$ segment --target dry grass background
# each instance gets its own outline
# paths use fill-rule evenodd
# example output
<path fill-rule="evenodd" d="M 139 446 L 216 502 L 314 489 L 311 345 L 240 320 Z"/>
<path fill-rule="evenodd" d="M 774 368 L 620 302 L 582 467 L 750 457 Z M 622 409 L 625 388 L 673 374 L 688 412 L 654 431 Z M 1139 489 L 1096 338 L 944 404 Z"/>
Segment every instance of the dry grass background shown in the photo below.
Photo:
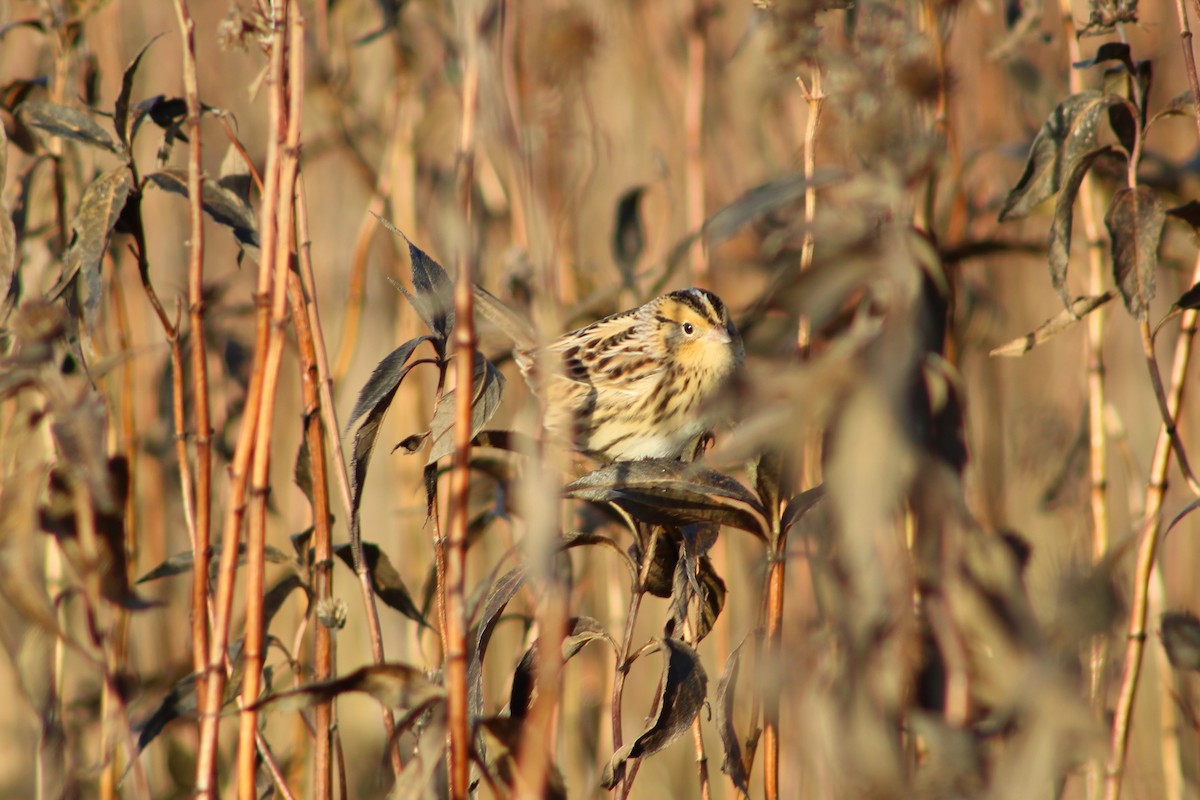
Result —
<path fill-rule="evenodd" d="M 1109 470 L 1103 494 L 1114 555 L 1095 568 L 1087 465 L 1088 361 L 1083 323 L 1015 359 L 988 353 L 1060 312 L 1042 251 L 1051 211 L 1001 225 L 996 216 L 1040 124 L 1071 89 L 1062 8 L 1012 4 L 893 0 L 839 8 L 822 2 L 565 1 L 488 4 L 476 145 L 475 212 L 481 282 L 507 298 L 533 293 L 540 317 L 594 316 L 643 300 L 660 275 L 671 288 L 702 281 L 756 324 L 746 333 L 753 377 L 736 400 L 746 417 L 786 408 L 767 423 L 772 442 L 799 455 L 825 437 L 825 462 L 809 457 L 794 489 L 825 476 L 827 497 L 789 539 L 781 661 L 739 687 L 739 725 L 750 712 L 749 692 L 775 682 L 780 698 L 779 797 L 1099 797 L 1086 769 L 1108 756 L 1109 713 L 1117 697 L 1151 455 L 1161 426 L 1135 322 L 1114 301 L 1101 325 Z M 385 276 L 409 280 L 406 249 L 367 214 L 372 208 L 451 269 L 464 236 L 455 176 L 463 71 L 451 3 L 300 2 L 307 25 L 302 152 L 319 305 L 343 424 L 376 362 L 424 328 Z M 57 585 L 55 545 L 34 526 L 50 468 L 66 456 L 32 414 L 44 397 L 8 386 L 0 411 L 0 538 L 8 604 L 0 604 L 0 686 L 0 796 L 143 796 L 132 778 L 110 785 L 126 764 L 124 739 L 101 736 L 101 672 L 70 654 L 55 668 L 51 635 L 26 602 L 86 580 L 70 569 Z M 21 150 L 11 106 L 20 82 L 60 74 L 63 102 L 111 109 L 129 59 L 158 33 L 138 72 L 132 97 L 182 96 L 182 46 L 173 4 L 146 0 L 0 2 L 0 71 L 8 156 L 3 202 L 27 215 L 17 258 L 23 305 L 47 295 L 64 263 L 48 170 L 22 188 L 20 177 L 53 140 Z M 124 522 L 137 544 L 132 577 L 189 548 L 173 441 L 168 350 L 121 233 L 103 261 L 104 294 L 86 354 L 93 364 L 120 357 L 98 380 L 106 452 L 133 452 L 134 495 Z M 1133 717 L 1123 792 L 1133 798 L 1200 796 L 1200 749 L 1190 676 L 1166 666 L 1157 631 L 1161 611 L 1197 608 L 1195 518 L 1177 525 L 1159 551 L 1143 675 Z M 433 558 L 433 528 L 426 523 L 420 458 L 389 452 L 394 443 L 428 426 L 435 372 L 416 370 L 393 401 L 363 493 L 362 536 L 382 546 L 419 604 Z M 231 500 L 226 468 L 237 434 L 251 349 L 255 261 L 241 261 L 230 230 L 206 218 L 206 318 L 214 431 L 214 532 Z M 916 288 L 930 248 L 907 232 L 915 221 L 934 236 L 944 257 L 988 241 L 1000 246 L 937 266 L 953 296 L 946 356 L 958 376 L 969 460 L 960 477 L 926 449 L 904 404 L 921 321 Z M 136 587 L 162 606 L 130 614 L 124 663 L 129 715 L 138 724 L 192 667 L 187 575 Z M 193 1 L 200 100 L 227 112 L 254 165 L 263 170 L 269 126 L 260 75 L 268 61 L 253 36 L 244 49 L 219 46 L 226 4 Z M 800 85 L 819 71 L 827 98 L 815 141 L 815 164 L 838 178 L 817 193 L 812 280 L 799 283 L 803 201 L 762 209 L 749 223 L 664 269 L 695 224 L 761 185 L 801 172 L 808 110 Z M 566 666 L 554 746 L 571 797 L 601 796 L 600 775 L 610 756 L 611 653 L 594 644 Z M 724 530 L 714 555 L 729 594 L 713 633 L 699 645 L 712 703 L 727 655 L 762 622 L 766 547 L 741 531 Z M 291 477 L 303 430 L 298 355 L 288 339 L 273 426 L 268 544 L 291 553 L 288 537 L 311 525 L 311 509 Z M 150 277 L 169 310 L 186 293 L 189 231 L 185 199 L 148 189 L 142 203 Z M 1173 4 L 1145 2 L 1119 33 L 1154 70 L 1151 114 L 1188 87 Z M 374 700 L 351 694 L 337 700 L 350 797 L 382 796 L 388 789 L 383 731 Z M 1142 177 L 1175 206 L 1196 196 L 1194 126 L 1187 115 L 1157 124 L 1147 142 Z M 573 552 L 569 612 L 590 614 L 618 637 L 624 625 L 629 582 L 611 554 Z M 151 797 L 190 795 L 198 733 L 194 717 L 176 721 L 140 755 Z M 688 735 L 643 763 L 633 797 L 700 797 L 693 739 Z M 298 797 L 310 794 L 311 738 L 293 711 L 268 713 L 265 734 Z M 610 247 L 618 198 L 640 184 L 645 238 L 636 290 L 626 288 Z M 1151 323 L 1190 285 L 1197 245 L 1184 224 L 1167 223 Z M 528 637 L 519 621 L 503 621 L 488 651 L 484 710 L 499 713 Z M 435 671 L 442 659 L 438 637 L 385 607 L 381 611 L 387 658 Z M 338 675 L 372 661 L 354 575 L 338 562 L 333 593 L 348 603 L 348 625 L 336 635 Z M 525 529 L 519 519 L 497 521 L 469 552 L 467 594 L 472 597 Z M 950 694 L 965 680 L 966 708 L 918 708 L 923 646 L 947 659 Z M 86 184 L 115 159 L 70 142 L 61 148 L 68 224 Z M 659 663 L 653 654 L 634 665 L 623 705 L 627 742 L 653 706 Z M 689 40 L 704 59 L 699 187 L 688 175 Z M 734 797 L 709 709 L 700 711 L 713 797 Z M 220 172 L 229 142 L 215 116 L 201 124 L 204 171 Z M 529 425 L 532 406 L 514 373 L 495 425 Z M 1009 550 L 994 548 L 1001 531 L 1015 531 L 1032 546 L 1022 586 L 1011 582 Z M 56 53 L 54 32 L 16 22 L 58 16 L 77 20 L 78 39 Z M 290 646 L 307 610 L 295 593 L 270 630 Z M 1084 224 L 1077 219 L 1069 293 L 1087 295 Z M 144 175 L 154 170 L 162 131 L 147 122 L 133 154 Z M 719 435 L 715 464 L 745 482 L 738 436 Z M 648 597 L 634 641 L 661 635 L 668 602 Z M 1162 513 L 1168 520 L 1194 498 L 1174 464 Z M 1096 641 L 1107 648 L 1098 707 L 1089 703 L 1088 661 Z M 221 785 L 232 780 L 236 714 L 222 724 Z M 1200 453 L 1195 399 L 1184 392 L 1183 444 Z M 818 321 L 809 361 L 794 358 L 799 316 Z M 58 616 L 64 631 L 85 643 L 80 605 L 67 602 Z M 61 752 L 45 743 L 47 695 L 66 737 Z M 1164 326 L 1156 355 L 1167 371 L 1179 318 Z M 115 647 L 114 607 L 97 608 L 105 647 Z M 268 653 L 275 689 L 294 681 L 279 653 Z M 762 744 L 750 780 L 752 797 L 764 796 Z M 869 306 L 873 322 L 847 326 L 847 310 Z M 1106 199 L 1122 176 L 1109 170 L 1095 189 Z M 542 614 L 532 593 L 513 604 L 523 614 Z M 60 667 L 64 684 L 47 694 L 41 679 Z M 167 163 L 186 169 L 186 145 L 175 144 Z M 1079 41 L 1086 57 L 1115 34 Z M 335 542 L 346 541 L 345 515 L 336 508 Z M 1082 26 L 1092 8 L 1079 1 L 1069 11 Z M 502 354 L 502 341 L 484 335 L 484 353 Z M 1100 68 L 1080 72 L 1086 85 L 1098 85 Z M 45 83 L 27 97 L 51 99 Z"/>

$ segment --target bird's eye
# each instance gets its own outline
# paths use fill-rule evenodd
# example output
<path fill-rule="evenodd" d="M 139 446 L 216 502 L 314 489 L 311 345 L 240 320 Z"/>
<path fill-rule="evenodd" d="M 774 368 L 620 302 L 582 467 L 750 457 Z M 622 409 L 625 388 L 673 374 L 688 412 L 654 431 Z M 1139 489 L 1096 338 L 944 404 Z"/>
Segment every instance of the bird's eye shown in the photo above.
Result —
<path fill-rule="evenodd" d="M 695 333 L 695 329 L 692 323 L 688 322 L 684 322 L 682 325 L 682 329 L 685 334 L 689 336 Z"/>

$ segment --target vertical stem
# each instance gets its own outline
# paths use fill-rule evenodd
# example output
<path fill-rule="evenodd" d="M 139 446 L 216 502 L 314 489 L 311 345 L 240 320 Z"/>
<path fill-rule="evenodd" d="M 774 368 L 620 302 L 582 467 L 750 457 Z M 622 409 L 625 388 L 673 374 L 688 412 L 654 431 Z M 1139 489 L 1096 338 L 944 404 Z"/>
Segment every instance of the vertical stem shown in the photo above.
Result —
<path fill-rule="evenodd" d="M 1106 316 L 1104 309 L 1097 309 L 1088 316 L 1085 355 L 1088 403 L 1089 493 L 1093 561 L 1098 562 L 1108 552 L 1110 538 L 1107 499 L 1107 439 L 1104 416 L 1105 396 L 1104 373 L 1105 369 L 1102 345 Z M 1107 261 L 1099 223 L 1100 199 L 1094 177 L 1089 173 L 1084 179 L 1079 195 L 1081 216 L 1087 242 L 1088 266 L 1087 276 L 1088 294 L 1094 296 L 1103 293 Z M 1091 645 L 1088 661 L 1089 696 L 1094 714 L 1099 718 L 1103 715 L 1106 701 L 1104 679 L 1108 645 L 1098 636 Z M 1059 0 L 1070 63 L 1082 60 L 1079 41 L 1075 34 L 1070 0 Z M 1095 758 L 1089 762 L 1087 774 L 1087 798 L 1098 798 L 1100 787 L 1100 761 Z M 1076 93 L 1084 89 L 1082 72 L 1068 67 L 1071 93 Z"/>
<path fill-rule="evenodd" d="M 270 293 L 272 303 L 269 341 L 265 363 L 265 384 L 260 400 L 251 479 L 249 533 L 247 542 L 245 660 L 238 758 L 239 797 L 243 800 L 254 800 L 257 712 L 250 707 L 258 697 L 261 685 L 265 631 L 263 613 L 267 498 L 269 491 L 271 445 L 278 380 L 285 342 L 288 276 L 293 257 L 294 203 L 299 154 L 303 96 L 304 58 L 304 22 L 297 5 L 286 2 L 277 7 L 273 52 L 280 51 L 279 82 L 272 87 L 274 124 L 272 128 L 273 144 L 280 147 L 277 216 L 271 232 L 278 240 L 274 249 L 274 275 Z M 288 60 L 286 69 L 281 65 L 284 58 Z"/>
<path fill-rule="evenodd" d="M 226 514 L 221 543 L 222 548 L 215 601 L 214 623 L 205 674 L 206 684 L 201 719 L 201 738 L 198 746 L 196 796 L 205 800 L 214 800 L 217 793 L 217 757 L 220 714 L 226 687 L 225 661 L 227 650 L 237 568 L 239 543 L 246 508 L 245 499 L 254 452 L 270 337 L 272 288 L 278 242 L 276 231 L 280 182 L 280 152 L 283 136 L 283 20 L 277 16 L 269 72 L 269 131 L 263 204 L 260 219 L 261 255 L 255 295 L 255 335 L 254 358 L 241 429 L 230 468 L 231 484 L 229 507 Z"/>
<path fill-rule="evenodd" d="M 1164 425 L 1160 430 L 1152 459 L 1146 497 L 1146 522 L 1140 534 L 1134 577 L 1134 588 L 1120 689 L 1113 719 L 1107 768 L 1104 777 L 1104 800 L 1115 800 L 1119 798 L 1128 744 L 1129 731 L 1146 642 L 1146 622 L 1148 614 L 1150 582 L 1155 569 L 1162 505 L 1166 489 L 1166 475 L 1172 449 L 1170 435 Z M 1194 309 L 1183 312 L 1180 332 L 1176 345 L 1167 404 L 1173 419 L 1181 406 L 1182 394 L 1197 325 L 1198 312 Z M 1193 282 L 1200 281 L 1200 258 L 1193 273 Z"/>
<path fill-rule="evenodd" d="M 325 438 L 327 432 L 321 420 L 320 380 L 314 334 L 308 311 L 311 298 L 306 296 L 298 274 L 289 271 L 289 294 L 302 363 L 301 373 L 306 425 L 306 440 L 312 464 L 314 545 L 314 603 L 328 602 L 332 595 L 333 565 L 331 518 Z M 331 748 L 333 720 L 333 702 L 326 701 L 317 705 L 314 715 L 316 734 L 311 795 L 318 800 L 330 800 L 332 793 Z M 324 624 L 316 624 L 314 634 L 314 680 L 320 681 L 332 678 L 334 669 L 333 637 L 330 630 Z M 306 261 L 311 259 L 306 206 L 301 192 L 297 205 L 297 233 L 301 260 Z"/>
<path fill-rule="evenodd" d="M 193 540 L 193 575 L 191 617 L 194 670 L 201 671 L 209 649 L 208 628 L 208 575 L 211 556 L 210 525 L 211 497 L 211 436 L 206 347 L 203 324 L 204 235 L 202 209 L 203 177 L 201 163 L 200 103 L 195 59 L 194 24 L 185 0 L 175 0 L 176 13 L 184 43 L 182 54 L 189 143 L 188 184 L 190 239 L 188 274 L 188 295 L 192 380 L 195 415 L 195 440 L 196 450 Z M 197 681 L 198 707 L 204 707 L 204 681 Z M 186 445 L 182 450 L 186 461 Z"/>
<path fill-rule="evenodd" d="M 470 727 L 468 713 L 466 642 L 467 612 L 465 594 L 465 581 L 469 508 L 471 432 L 474 364 L 476 345 L 473 290 L 476 254 L 472 226 L 472 200 L 474 181 L 475 122 L 479 96 L 479 12 L 470 1 L 456 4 L 465 61 L 462 94 L 461 125 L 457 156 L 459 208 L 466 231 L 455 288 L 455 362 L 456 374 L 454 442 L 454 457 L 451 471 L 444 581 L 440 589 L 444 592 L 449 756 L 450 797 L 454 800 L 465 800 L 469 789 Z"/>

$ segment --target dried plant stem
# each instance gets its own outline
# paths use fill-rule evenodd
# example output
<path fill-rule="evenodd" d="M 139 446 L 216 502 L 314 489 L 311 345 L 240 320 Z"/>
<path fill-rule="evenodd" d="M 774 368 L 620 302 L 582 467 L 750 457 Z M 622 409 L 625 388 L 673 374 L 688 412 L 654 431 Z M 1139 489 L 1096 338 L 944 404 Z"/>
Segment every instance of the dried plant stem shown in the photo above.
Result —
<path fill-rule="evenodd" d="M 274 419 L 279 375 L 285 342 L 288 301 L 288 277 L 293 258 L 294 210 L 303 104 L 304 48 L 304 20 L 296 4 L 286 3 L 277 9 L 276 38 L 271 57 L 276 62 L 275 51 L 280 51 L 278 83 L 272 86 L 272 147 L 280 146 L 275 224 L 263 227 L 266 234 L 275 236 L 273 284 L 271 288 L 271 320 L 265 366 L 264 387 L 260 400 L 251 478 L 249 528 L 247 547 L 244 671 L 238 754 L 239 797 L 245 800 L 255 799 L 255 734 L 257 730 L 257 712 L 250 707 L 258 697 L 261 685 L 265 633 L 263 608 L 264 592 L 267 498 L 270 488 L 271 440 L 274 434 Z M 279 134 L 286 130 L 284 141 L 277 143 Z M 283 58 L 287 59 L 286 70 L 282 65 Z"/>
<path fill-rule="evenodd" d="M 195 494 L 189 498 L 193 506 L 194 521 L 191 526 L 193 551 L 192 622 L 192 650 L 195 669 L 201 670 L 209 648 L 208 575 L 211 558 L 210 523 L 211 501 L 211 433 L 206 346 L 203 324 L 204 237 L 202 203 L 203 177 L 201 163 L 201 108 L 196 70 L 194 24 L 185 0 L 175 0 L 175 10 L 183 40 L 182 57 L 189 142 L 188 161 L 188 189 L 190 230 L 188 276 L 188 302 L 193 404 L 195 411 Z M 204 681 L 197 681 L 198 707 L 203 707 Z M 186 457 L 186 445 L 181 439 L 183 453 Z"/>
<path fill-rule="evenodd" d="M 307 245 L 307 198 L 303 173 L 298 176 L 298 217 L 301 225 L 300 234 L 303 245 L 300 250 L 300 276 L 308 301 L 306 310 L 313 335 L 317 370 L 319 379 L 320 411 L 326 430 L 340 432 L 333 396 L 333 383 L 317 301 L 318 296 L 312 262 Z M 381 626 L 373 587 L 368 569 L 361 556 L 361 548 L 356 546 L 352 548 L 355 564 L 355 571 L 367 616 L 367 628 L 374 664 L 382 663 L 385 659 Z M 351 491 L 346 461 L 340 437 L 336 433 L 329 439 L 334 451 L 333 467 L 343 511 L 347 520 L 353 520 Z M 391 709 L 381 705 L 381 713 L 386 741 L 394 742 L 394 719 Z M 398 750 L 394 747 L 389 750 L 389 760 L 394 773 L 398 776 L 403 766 Z"/>
<path fill-rule="evenodd" d="M 289 295 L 301 361 L 301 379 L 304 407 L 306 441 L 311 462 L 314 559 L 314 603 L 328 602 L 332 595 L 333 563 L 328 467 L 325 447 L 327 430 L 321 418 L 320 378 L 310 313 L 311 296 L 306 296 L 298 273 L 289 272 Z M 317 704 L 314 715 L 314 726 L 316 730 L 311 796 L 320 800 L 332 798 L 332 765 L 333 705 L 329 700 Z M 330 629 L 319 623 L 314 626 L 313 678 L 317 681 L 328 680 L 334 673 L 333 639 Z M 297 202 L 297 233 L 301 260 L 311 261 L 307 213 L 302 201 Z"/>
<path fill-rule="evenodd" d="M 469 505 L 472 403 L 475 352 L 477 344 L 474 323 L 474 281 L 476 252 L 471 231 L 475 160 L 475 125 L 479 96 L 479 14 L 470 2 L 456 3 L 464 56 L 460 136 L 457 155 L 457 182 L 459 209 L 466 231 L 460 257 L 454 295 L 456 321 L 454 329 L 455 391 L 454 453 L 451 473 L 444 575 L 438 589 L 444 598 L 445 677 L 447 694 L 450 798 L 464 800 L 469 792 L 470 740 L 467 670 L 467 609 L 465 591 Z"/>
<path fill-rule="evenodd" d="M 707 17 L 711 13 L 706 0 L 692 0 L 691 18 L 687 28 L 687 72 L 684 103 L 686 223 L 688 231 L 700 231 L 706 216 L 703 136 L 704 97 L 706 88 L 706 31 Z M 708 281 L 708 265 L 702 241 L 697 241 L 689 251 L 689 272 L 694 282 L 704 286 Z"/>
<path fill-rule="evenodd" d="M 623 747 L 622 709 L 624 685 L 632 664 L 630 658 L 633 647 L 632 642 L 642 599 L 653 562 L 653 554 L 658 543 L 660 529 L 656 526 L 649 526 L 649 534 L 644 551 L 640 555 L 641 567 L 631 589 L 623 634 L 617 652 L 611 704 L 612 742 L 614 753 Z M 623 765 L 615 795 L 623 799 L 628 797 L 639 761 L 634 761 L 632 765 Z M 645 530 L 640 524 L 635 532 L 641 542 Z"/>
<path fill-rule="evenodd" d="M 1091 549 L 1093 561 L 1098 562 L 1108 553 L 1110 539 L 1110 523 L 1108 509 L 1108 461 L 1105 410 L 1106 396 L 1104 378 L 1103 334 L 1107 315 L 1101 307 L 1088 315 L 1085 356 L 1088 404 L 1089 504 L 1091 520 Z M 1094 176 L 1087 174 L 1080 189 L 1080 216 L 1087 241 L 1088 274 L 1088 295 L 1097 297 L 1105 292 L 1104 277 L 1109 270 L 1100 225 L 1100 198 Z M 1107 643 L 1098 636 L 1091 645 L 1088 661 L 1089 696 L 1094 714 L 1100 719 L 1104 714 L 1106 702 L 1104 679 L 1107 657 Z M 1069 0 L 1059 0 L 1070 63 L 1082 60 L 1079 41 L 1075 34 L 1073 18 Z M 1097 798 L 1100 786 L 1101 764 L 1097 758 L 1089 762 L 1087 774 L 1087 798 Z M 1073 94 L 1083 90 L 1083 72 L 1068 67 L 1070 86 Z"/>
<path fill-rule="evenodd" d="M 1103 797 L 1107 800 L 1119 800 L 1128 744 L 1129 732 L 1146 643 L 1150 585 L 1156 565 L 1157 546 L 1162 523 L 1161 514 L 1166 488 L 1166 475 L 1173 447 L 1171 434 L 1164 423 L 1157 439 L 1149 473 L 1145 507 L 1145 524 L 1140 533 L 1134 577 L 1133 594 L 1120 690 L 1114 712 Z M 1193 308 L 1182 313 L 1180 331 L 1176 345 L 1170 379 L 1170 390 L 1165 399 L 1168 418 L 1174 419 L 1181 407 L 1184 384 L 1190 362 L 1194 336 L 1197 329 L 1198 312 Z M 1200 259 L 1193 273 L 1193 282 L 1200 281 Z"/>
<path fill-rule="evenodd" d="M 201 735 L 198 749 L 196 797 L 212 800 L 216 797 L 219 716 L 226 683 L 224 664 L 226 659 L 241 531 L 246 509 L 246 498 L 265 383 L 266 362 L 271 336 L 271 301 L 278 241 L 276 226 L 279 202 L 281 146 L 284 136 L 284 28 L 282 18 L 277 18 L 269 72 L 269 132 L 264 193 L 260 227 L 262 245 L 255 300 L 255 339 L 253 364 L 241 429 L 230 468 L 231 484 L 229 509 L 226 514 L 221 544 L 222 548 L 215 601 L 214 625 L 206 670 L 205 704 L 202 708 Z"/>

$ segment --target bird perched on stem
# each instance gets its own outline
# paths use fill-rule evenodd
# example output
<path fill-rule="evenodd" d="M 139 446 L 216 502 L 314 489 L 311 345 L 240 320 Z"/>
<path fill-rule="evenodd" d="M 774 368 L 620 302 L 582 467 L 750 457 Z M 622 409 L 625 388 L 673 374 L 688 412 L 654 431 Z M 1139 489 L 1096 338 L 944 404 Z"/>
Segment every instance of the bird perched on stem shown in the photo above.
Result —
<path fill-rule="evenodd" d="M 725 385 L 744 360 L 743 343 L 724 303 L 714 293 L 693 287 L 664 294 L 639 307 L 620 312 L 556 338 L 539 354 L 535 335 L 528 324 L 493 295 L 477 287 L 477 309 L 515 342 L 514 358 L 524 378 L 535 392 L 544 390 L 534 373 L 537 367 L 556 369 L 544 384 L 545 428 L 580 451 L 605 462 L 655 458 L 679 459 L 690 455 L 698 438 L 712 427 L 707 404 Z"/>

